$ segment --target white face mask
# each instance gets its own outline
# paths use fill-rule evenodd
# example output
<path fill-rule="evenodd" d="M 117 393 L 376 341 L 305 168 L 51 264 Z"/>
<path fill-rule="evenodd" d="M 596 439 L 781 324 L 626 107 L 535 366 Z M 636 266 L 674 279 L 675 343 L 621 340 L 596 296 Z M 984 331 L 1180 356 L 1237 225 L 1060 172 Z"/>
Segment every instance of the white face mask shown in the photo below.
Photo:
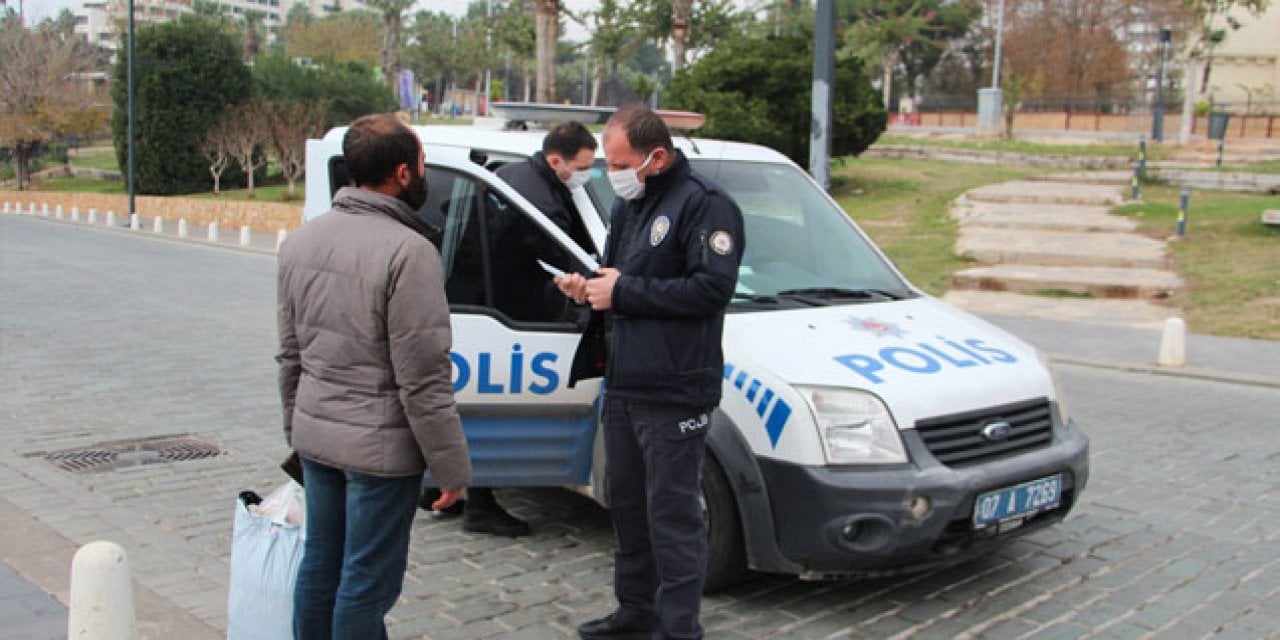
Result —
<path fill-rule="evenodd" d="M 586 185 L 591 179 L 591 169 L 573 171 L 569 178 L 561 181 L 570 189 Z"/>
<path fill-rule="evenodd" d="M 650 152 L 644 163 L 639 168 L 611 171 L 607 175 L 617 197 L 627 200 L 634 200 L 643 197 L 646 185 L 638 178 L 638 172 L 648 166 L 652 159 L 654 152 Z"/>

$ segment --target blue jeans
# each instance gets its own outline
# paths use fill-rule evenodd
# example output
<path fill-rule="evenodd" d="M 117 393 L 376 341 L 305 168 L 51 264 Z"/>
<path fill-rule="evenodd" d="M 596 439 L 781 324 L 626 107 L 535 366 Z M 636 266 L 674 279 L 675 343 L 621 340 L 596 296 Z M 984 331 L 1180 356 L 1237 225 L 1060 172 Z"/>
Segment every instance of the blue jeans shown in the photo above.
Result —
<path fill-rule="evenodd" d="M 384 618 L 400 594 L 406 566 L 411 527 L 420 485 L 420 476 L 383 478 L 332 468 L 305 458 L 301 461 L 304 469 L 306 504 L 306 539 L 294 596 L 294 636 L 304 640 L 336 639 L 370 640 L 387 637 Z"/>

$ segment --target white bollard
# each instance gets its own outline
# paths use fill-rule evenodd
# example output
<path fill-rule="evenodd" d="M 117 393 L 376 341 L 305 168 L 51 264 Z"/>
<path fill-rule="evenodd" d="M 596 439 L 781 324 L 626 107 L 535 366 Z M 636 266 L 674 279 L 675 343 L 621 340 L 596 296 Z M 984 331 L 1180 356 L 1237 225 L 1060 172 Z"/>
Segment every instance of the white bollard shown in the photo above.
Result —
<path fill-rule="evenodd" d="M 207 241 L 211 243 L 217 243 L 219 238 L 218 225 L 216 220 L 209 223 L 207 234 Z"/>
<path fill-rule="evenodd" d="M 6 200 L 3 204 L 3 214 L 9 214 L 10 212 L 10 202 Z"/>
<path fill-rule="evenodd" d="M 283 244 L 287 237 L 287 231 L 283 229 L 280 229 L 277 235 L 276 246 L 277 252 Z"/>
<path fill-rule="evenodd" d="M 64 213 L 63 207 L 61 204 L 57 204 L 55 211 L 55 217 L 58 219 L 63 219 Z"/>
<path fill-rule="evenodd" d="M 72 206 L 70 214 L 71 216 L 71 221 L 76 222 L 80 222 L 80 214 L 79 210 L 77 206 Z"/>
<path fill-rule="evenodd" d="M 88 212 L 87 222 L 92 225 L 97 223 L 97 214 L 96 209 L 90 208 Z"/>
<path fill-rule="evenodd" d="M 1185 339 L 1185 321 L 1179 317 L 1171 317 L 1166 320 L 1163 328 L 1157 364 L 1161 366 L 1176 367 L 1184 366 L 1186 362 Z"/>
<path fill-rule="evenodd" d="M 177 236 L 180 238 L 185 239 L 189 237 L 188 221 L 184 218 L 183 218 L 179 220 L 177 230 Z"/>
<path fill-rule="evenodd" d="M 77 639 L 118 640 L 133 639 L 136 635 L 133 589 L 129 559 L 124 549 L 115 543 L 107 541 L 95 541 L 82 546 L 74 555 L 71 568 L 68 637 Z"/>
<path fill-rule="evenodd" d="M 140 230 L 140 215 L 136 213 L 130 214 L 129 228 L 135 231 Z"/>
<path fill-rule="evenodd" d="M 158 234 L 163 233 L 163 218 L 157 215 L 153 220 L 153 233 Z"/>
<path fill-rule="evenodd" d="M 49 207 L 48 203 L 42 203 L 40 216 L 44 217 L 48 217 L 50 213 Z"/>
<path fill-rule="evenodd" d="M 28 202 L 28 215 L 36 215 L 36 204 L 33 202 Z"/>
<path fill-rule="evenodd" d="M 110 210 L 106 214 L 106 225 L 113 228 L 116 224 L 116 220 L 114 211 Z"/>
<path fill-rule="evenodd" d="M 239 242 L 239 247 L 248 247 L 252 242 L 252 232 L 250 227 L 246 225 L 242 225 L 240 229 Z"/>

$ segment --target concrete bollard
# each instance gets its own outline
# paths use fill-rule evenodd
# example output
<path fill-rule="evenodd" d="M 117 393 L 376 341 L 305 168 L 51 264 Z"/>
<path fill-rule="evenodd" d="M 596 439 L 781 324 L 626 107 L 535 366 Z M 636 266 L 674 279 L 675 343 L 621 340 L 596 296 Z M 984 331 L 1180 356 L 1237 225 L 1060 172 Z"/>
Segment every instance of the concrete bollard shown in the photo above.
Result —
<path fill-rule="evenodd" d="M 28 202 L 28 215 L 36 215 L 36 203 L 32 202 Z"/>
<path fill-rule="evenodd" d="M 211 243 L 216 243 L 219 239 L 219 233 L 217 220 L 210 222 L 207 233 L 207 241 Z"/>
<path fill-rule="evenodd" d="M 72 206 L 70 213 L 70 217 L 72 222 L 80 222 L 80 214 L 79 210 L 77 206 Z"/>
<path fill-rule="evenodd" d="M 136 231 L 140 230 L 141 226 L 140 219 L 140 215 L 136 213 L 131 213 L 129 220 L 129 226 L 130 230 Z"/>
<path fill-rule="evenodd" d="M 287 231 L 283 229 L 280 229 L 277 234 L 276 245 L 277 252 L 283 244 L 287 237 Z"/>
<path fill-rule="evenodd" d="M 9 214 L 10 212 L 10 202 L 6 200 L 3 204 L 3 208 L 2 213 L 5 214 Z"/>
<path fill-rule="evenodd" d="M 164 224 L 163 223 L 163 218 L 157 215 L 153 220 L 153 233 L 158 234 L 163 233 Z"/>
<path fill-rule="evenodd" d="M 42 203 L 40 215 L 43 217 L 48 217 L 50 214 L 49 206 L 48 203 Z"/>
<path fill-rule="evenodd" d="M 1178 367 L 1184 366 L 1186 362 L 1185 339 L 1185 321 L 1178 316 L 1166 319 L 1163 329 L 1157 362 L 1159 366 Z"/>
<path fill-rule="evenodd" d="M 127 553 L 118 544 L 107 541 L 95 541 L 82 546 L 74 555 L 71 569 L 68 637 L 78 639 L 109 640 L 128 640 L 136 637 L 136 629 L 131 571 Z"/>
<path fill-rule="evenodd" d="M 180 238 L 185 239 L 189 237 L 188 221 L 184 218 L 183 218 L 179 220 L 177 230 L 177 236 Z"/>
<path fill-rule="evenodd" d="M 55 217 L 58 219 L 64 219 L 64 212 L 62 204 L 58 204 L 55 209 Z"/>
<path fill-rule="evenodd" d="M 88 212 L 87 222 L 92 225 L 97 223 L 97 214 L 96 209 L 90 208 Z"/>
<path fill-rule="evenodd" d="M 116 219 L 114 211 L 108 210 L 106 214 L 106 225 L 110 227 L 116 226 Z"/>
<path fill-rule="evenodd" d="M 239 247 L 247 247 L 251 245 L 252 241 L 252 232 L 250 227 L 246 225 L 242 225 L 240 228 L 239 241 Z"/>

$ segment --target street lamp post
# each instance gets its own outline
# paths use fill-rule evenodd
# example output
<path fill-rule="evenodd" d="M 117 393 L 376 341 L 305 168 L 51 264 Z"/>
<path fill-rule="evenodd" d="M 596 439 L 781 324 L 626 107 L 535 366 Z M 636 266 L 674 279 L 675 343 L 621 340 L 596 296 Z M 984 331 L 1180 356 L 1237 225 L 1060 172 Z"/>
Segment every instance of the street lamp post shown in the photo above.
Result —
<path fill-rule="evenodd" d="M 489 101 L 491 94 L 491 73 L 489 59 L 491 44 L 491 26 L 490 24 L 492 16 L 492 0 L 487 0 L 486 17 L 486 48 L 485 52 L 486 64 L 483 103 L 484 107 L 482 115 L 489 116 Z"/>
<path fill-rule="evenodd" d="M 834 53 L 836 8 L 833 0 L 817 0 L 815 22 L 814 65 L 811 102 L 812 131 L 810 145 L 810 175 L 824 190 L 830 187 L 829 162 L 831 146 L 831 127 L 834 78 Z"/>
<path fill-rule="evenodd" d="M 991 133 L 999 131 L 1000 116 L 1002 112 L 1002 92 L 1000 88 L 1000 72 L 1004 15 L 1004 0 L 1000 0 L 997 11 L 997 24 L 991 88 L 979 89 L 978 102 L 978 127 L 980 132 Z"/>
<path fill-rule="evenodd" d="M 134 69 L 135 47 L 134 0 L 129 0 L 128 5 L 127 72 L 127 181 L 129 218 L 131 222 L 136 213 L 135 198 L 136 194 L 135 171 L 135 79 Z"/>
<path fill-rule="evenodd" d="M 1161 142 L 1163 138 L 1164 112 L 1165 109 L 1163 91 L 1167 55 L 1171 40 L 1171 30 L 1163 27 L 1160 32 L 1159 45 L 1160 57 L 1157 76 L 1155 99 L 1152 109 L 1152 140 Z"/>

